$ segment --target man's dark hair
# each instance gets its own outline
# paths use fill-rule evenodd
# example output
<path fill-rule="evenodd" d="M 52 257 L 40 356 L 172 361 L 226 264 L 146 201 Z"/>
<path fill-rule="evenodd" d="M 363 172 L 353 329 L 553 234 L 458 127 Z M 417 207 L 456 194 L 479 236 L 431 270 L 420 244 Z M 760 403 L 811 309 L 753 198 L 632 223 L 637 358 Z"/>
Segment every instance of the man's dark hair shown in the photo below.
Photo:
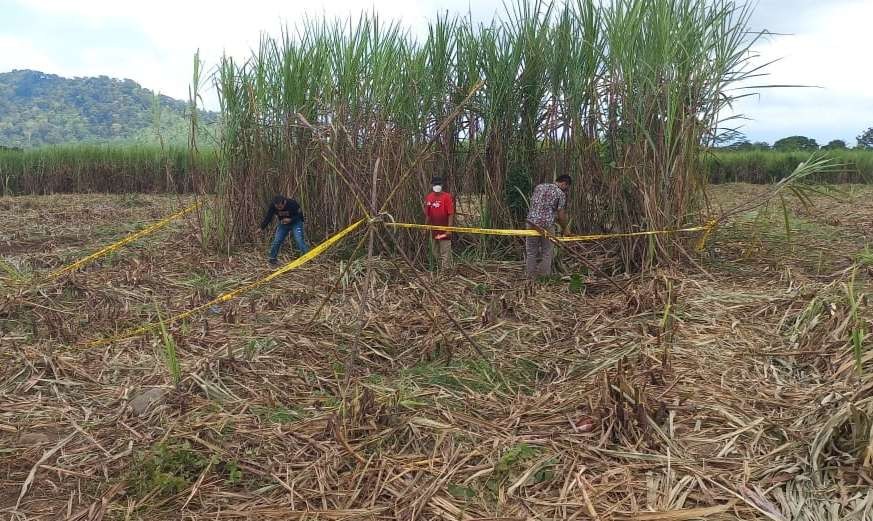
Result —
<path fill-rule="evenodd" d="M 568 175 L 561 175 L 557 177 L 556 182 L 556 183 L 563 182 L 567 183 L 568 185 L 572 185 L 572 180 L 570 176 Z"/>
<path fill-rule="evenodd" d="M 283 195 L 275 195 L 272 200 L 272 205 L 280 204 L 284 203 L 286 199 Z"/>

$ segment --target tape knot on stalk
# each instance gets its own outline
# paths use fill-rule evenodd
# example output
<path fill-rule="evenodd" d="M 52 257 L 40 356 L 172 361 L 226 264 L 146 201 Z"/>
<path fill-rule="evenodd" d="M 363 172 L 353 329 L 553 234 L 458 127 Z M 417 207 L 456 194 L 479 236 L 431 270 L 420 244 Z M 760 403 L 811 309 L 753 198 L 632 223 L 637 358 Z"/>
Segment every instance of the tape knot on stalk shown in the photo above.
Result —
<path fill-rule="evenodd" d="M 384 222 L 395 223 L 395 220 L 391 214 L 387 212 L 380 212 L 380 213 L 368 219 L 368 224 L 382 223 Z"/>
<path fill-rule="evenodd" d="M 704 226 L 704 230 L 697 242 L 695 248 L 698 252 L 702 252 L 705 248 L 707 240 L 719 222 L 714 218 L 708 220 Z"/>

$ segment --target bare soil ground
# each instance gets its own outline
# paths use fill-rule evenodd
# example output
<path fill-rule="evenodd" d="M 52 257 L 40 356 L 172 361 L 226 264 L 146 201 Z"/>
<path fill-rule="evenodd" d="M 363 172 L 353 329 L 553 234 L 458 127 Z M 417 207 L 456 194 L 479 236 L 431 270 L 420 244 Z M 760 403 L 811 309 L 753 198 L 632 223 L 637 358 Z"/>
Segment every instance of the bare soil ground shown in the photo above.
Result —
<path fill-rule="evenodd" d="M 226 256 L 205 253 L 198 247 L 196 220 L 181 222 L 60 280 L 26 292 L 32 276 L 76 259 L 185 204 L 174 197 L 92 195 L 0 198 L 0 519 L 362 519 L 833 520 L 873 520 L 873 350 L 869 350 L 871 238 L 873 187 L 845 186 L 816 198 L 815 209 L 797 205 L 741 214 L 718 230 L 694 265 L 617 279 L 624 293 L 594 275 L 524 285 L 518 262 L 464 262 L 449 276 L 415 272 L 399 259 L 380 257 L 373 262 L 373 295 L 361 312 L 366 272 L 363 260 L 341 261 L 360 236 L 350 238 L 344 248 L 168 331 L 86 349 L 89 340 L 182 311 L 268 273 L 262 248 Z M 726 184 L 712 189 L 714 207 L 728 209 L 768 188 Z M 180 380 L 175 383 L 168 348 L 175 348 Z M 460 331 L 431 297 L 432 291 L 459 324 Z M 600 263 L 603 247 L 590 245 L 591 258 Z M 852 336 L 861 344 L 859 374 Z"/>

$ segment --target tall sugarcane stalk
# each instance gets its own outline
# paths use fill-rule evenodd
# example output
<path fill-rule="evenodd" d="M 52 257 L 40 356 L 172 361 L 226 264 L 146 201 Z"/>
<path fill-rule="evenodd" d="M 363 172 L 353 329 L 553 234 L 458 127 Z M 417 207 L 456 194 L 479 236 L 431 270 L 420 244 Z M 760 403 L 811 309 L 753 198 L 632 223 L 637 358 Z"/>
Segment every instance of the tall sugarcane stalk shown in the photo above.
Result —
<path fill-rule="evenodd" d="M 361 215 L 357 194 L 375 193 L 381 201 L 389 191 L 401 190 L 388 209 L 396 220 L 420 221 L 420 201 L 433 174 L 444 175 L 453 193 L 480 201 L 472 222 L 510 228 L 522 224 L 532 186 L 567 172 L 576 180 L 569 203 L 576 231 L 618 231 L 679 227 L 699 219 L 704 208 L 701 148 L 716 131 L 723 110 L 737 94 L 730 88 L 754 73 L 750 50 L 757 37 L 748 30 L 750 8 L 729 0 L 617 0 L 607 5 L 592 0 L 538 1 L 510 3 L 504 15 L 487 24 L 474 24 L 469 18 L 442 16 L 430 23 L 426 38 L 418 41 L 397 25 L 370 14 L 338 22 L 308 21 L 274 39 L 265 37 L 247 62 L 221 59 L 215 77 L 222 105 L 221 166 L 215 174 L 219 205 L 215 242 L 227 248 L 249 239 L 249 225 L 273 192 L 294 194 L 304 205 L 310 235 L 323 236 Z M 684 246 L 670 236 L 649 240 L 622 240 L 617 247 L 628 270 L 675 259 Z M 479 81 L 483 85 L 464 105 L 440 136 L 434 134 L 445 117 Z M 421 254 L 421 236 L 399 236 L 403 249 Z M 379 161 L 381 187 L 373 187 L 369 174 Z M 437 144 L 422 161 L 419 154 L 435 136 Z"/>

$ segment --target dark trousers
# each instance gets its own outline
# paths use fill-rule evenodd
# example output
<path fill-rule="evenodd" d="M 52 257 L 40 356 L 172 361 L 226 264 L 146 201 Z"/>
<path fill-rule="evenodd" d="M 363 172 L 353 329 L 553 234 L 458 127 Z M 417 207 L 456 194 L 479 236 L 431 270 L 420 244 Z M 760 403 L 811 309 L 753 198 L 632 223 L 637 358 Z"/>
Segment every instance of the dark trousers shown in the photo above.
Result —
<path fill-rule="evenodd" d="M 268 257 L 272 260 L 276 260 L 280 249 L 286 238 L 290 234 L 292 235 L 296 246 L 302 256 L 310 250 L 305 240 L 302 221 L 298 221 L 291 224 L 278 224 Z"/>
<path fill-rule="evenodd" d="M 539 276 L 547 276 L 551 274 L 554 251 L 554 245 L 548 238 L 541 236 L 535 237 L 525 237 L 525 244 L 526 275 L 530 278 L 535 278 Z M 533 229 L 529 225 L 527 229 Z M 552 232 L 548 228 L 547 231 Z"/>

